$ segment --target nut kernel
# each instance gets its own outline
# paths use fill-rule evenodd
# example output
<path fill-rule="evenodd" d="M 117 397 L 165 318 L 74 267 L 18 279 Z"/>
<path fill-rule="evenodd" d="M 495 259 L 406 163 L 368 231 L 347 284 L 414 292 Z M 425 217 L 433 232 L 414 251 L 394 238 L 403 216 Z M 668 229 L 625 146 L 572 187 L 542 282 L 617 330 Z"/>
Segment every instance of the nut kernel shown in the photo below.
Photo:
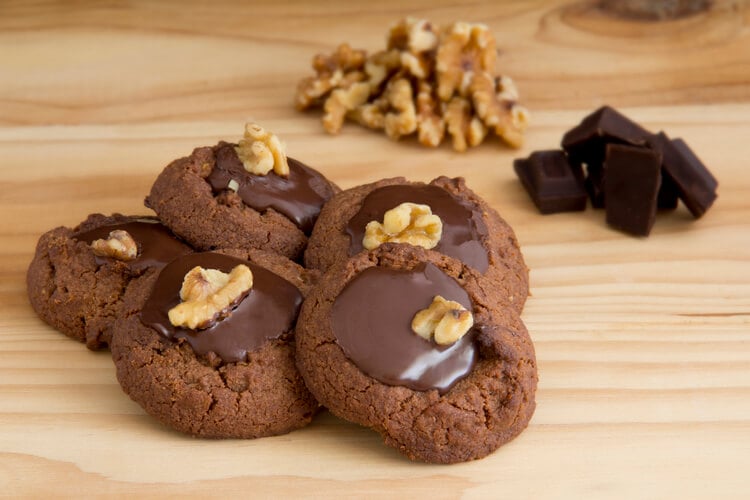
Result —
<path fill-rule="evenodd" d="M 123 230 L 115 230 L 110 232 L 107 239 L 99 239 L 92 241 L 90 245 L 94 254 L 103 257 L 110 257 L 122 261 L 130 261 L 135 259 L 138 254 L 138 247 L 136 242 L 128 232 Z"/>
<path fill-rule="evenodd" d="M 433 88 L 428 82 L 420 82 L 416 99 L 417 118 L 418 126 L 418 141 L 425 146 L 436 147 L 442 142 L 445 132 L 445 123 L 440 114 L 440 106 L 433 94 Z"/>
<path fill-rule="evenodd" d="M 433 340 L 440 345 L 448 345 L 454 343 L 466 334 L 472 327 L 474 322 L 472 313 L 457 302 L 448 300 L 437 294 L 428 308 L 418 311 L 412 320 L 411 327 L 414 332 L 426 340 Z"/>
<path fill-rule="evenodd" d="M 470 90 L 473 105 L 477 115 L 487 127 L 492 128 L 499 137 L 512 147 L 521 147 L 523 140 L 523 135 L 528 123 L 528 111 L 517 103 L 511 96 L 517 96 L 517 91 L 512 81 L 509 77 L 494 78 L 486 72 L 475 74 L 472 80 Z"/>
<path fill-rule="evenodd" d="M 246 171 L 256 175 L 266 175 L 272 170 L 279 176 L 286 177 L 290 174 L 284 147 L 277 136 L 267 131 L 255 123 L 246 123 L 244 137 L 235 149 Z"/>
<path fill-rule="evenodd" d="M 364 249 L 371 250 L 386 242 L 405 243 L 429 249 L 434 248 L 439 242 L 442 235 L 442 222 L 438 215 L 432 214 L 431 208 L 427 205 L 405 202 L 385 212 L 383 222 L 372 221 L 367 224 L 362 242 Z"/>
<path fill-rule="evenodd" d="M 379 51 L 368 58 L 364 66 L 364 70 L 370 84 L 373 93 L 377 90 L 384 81 L 386 81 L 391 74 L 400 67 L 401 61 L 400 51 L 395 49 L 385 51 Z"/>
<path fill-rule="evenodd" d="M 393 80 L 386 91 L 387 98 L 390 105 L 394 111 L 388 112 L 385 116 L 385 121 L 384 125 L 386 134 L 392 139 L 397 139 L 402 136 L 410 134 L 417 129 L 417 122 L 416 109 L 411 85 L 408 79 L 404 78 Z"/>
<path fill-rule="evenodd" d="M 366 55 L 365 51 L 352 49 L 347 43 L 339 45 L 334 53 L 328 56 L 321 54 L 316 55 L 313 59 L 312 66 L 317 75 L 302 80 L 298 86 L 296 98 L 296 105 L 298 109 L 303 110 L 320 103 L 330 92 L 341 84 L 345 73 L 362 69 L 364 65 Z"/>
<path fill-rule="evenodd" d="M 436 66 L 438 95 L 442 101 L 448 102 L 455 92 L 465 88 L 472 75 L 479 72 L 494 72 L 497 55 L 495 45 L 495 39 L 488 27 L 482 24 L 473 24 L 462 22 L 457 22 L 450 26 L 444 33 L 437 53 Z"/>
<path fill-rule="evenodd" d="M 351 118 L 362 125 L 372 129 L 383 129 L 385 126 L 385 114 L 384 110 L 387 106 L 387 102 L 381 99 L 371 103 L 365 104 L 352 111 L 347 113 L 347 117 Z"/>
<path fill-rule="evenodd" d="M 194 267 L 185 275 L 180 292 L 181 303 L 168 311 L 168 316 L 172 326 L 193 329 L 202 329 L 211 326 L 217 321 L 229 315 L 232 307 L 238 303 L 253 286 L 253 276 L 251 271 L 244 263 L 234 267 L 229 274 L 215 269 L 205 269 L 199 266 Z"/>
<path fill-rule="evenodd" d="M 370 86 L 368 83 L 356 82 L 345 88 L 339 88 L 333 91 L 330 96 L 326 101 L 324 105 L 325 114 L 323 118 L 323 124 L 326 131 L 332 134 L 338 133 L 342 126 L 347 113 L 365 104 L 370 94 Z"/>
<path fill-rule="evenodd" d="M 467 133 L 470 129 L 471 117 L 471 107 L 469 102 L 463 97 L 457 96 L 452 98 L 446 107 L 445 114 L 446 127 L 449 134 L 452 138 L 452 143 L 454 150 L 461 152 L 465 151 L 468 147 Z"/>
<path fill-rule="evenodd" d="M 438 44 L 438 34 L 435 28 L 430 22 L 426 20 L 408 17 L 390 28 L 387 45 L 389 49 L 395 48 L 401 51 L 409 51 L 414 54 L 430 51 L 436 48 Z"/>

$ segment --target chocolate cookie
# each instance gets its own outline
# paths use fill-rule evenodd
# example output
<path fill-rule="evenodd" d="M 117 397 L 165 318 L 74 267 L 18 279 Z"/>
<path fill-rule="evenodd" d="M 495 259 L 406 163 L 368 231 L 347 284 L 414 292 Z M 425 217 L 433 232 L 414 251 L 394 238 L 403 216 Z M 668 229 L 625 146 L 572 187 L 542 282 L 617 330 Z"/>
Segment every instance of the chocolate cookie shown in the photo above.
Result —
<path fill-rule="evenodd" d="M 119 382 L 125 392 L 151 415 L 169 427 L 196 436 L 212 438 L 254 438 L 285 433 L 309 424 L 319 405 L 307 389 L 295 366 L 294 327 L 301 302 L 318 275 L 278 255 L 256 250 L 197 253 L 179 258 L 167 265 L 160 274 L 141 281 L 129 289 L 124 300 L 123 316 L 114 330 L 111 348 Z"/>
<path fill-rule="evenodd" d="M 59 227 L 42 235 L 37 245 L 36 252 L 27 272 L 27 291 L 32 306 L 41 319 L 73 339 L 83 342 L 93 351 L 107 346 L 111 335 L 110 328 L 118 316 L 123 294 L 131 282 L 152 270 L 157 270 L 176 257 L 192 252 L 191 248 L 176 237 L 154 217 L 92 214 L 76 228 Z M 113 231 L 114 237 L 109 239 Z"/>
<path fill-rule="evenodd" d="M 198 148 L 188 157 L 176 160 L 166 167 L 158 177 L 145 201 L 173 231 L 198 248 L 204 250 L 220 248 L 254 248 L 274 252 L 293 259 L 301 255 L 321 207 L 339 189 L 320 173 L 296 160 L 288 158 L 288 175 L 284 177 L 272 171 L 260 176 L 249 172 L 238 155 L 237 144 L 221 142 L 215 146 Z"/>
<path fill-rule="evenodd" d="M 360 186 L 338 193 L 324 207 L 308 243 L 304 258 L 307 267 L 325 271 L 336 263 L 363 251 L 369 223 L 383 221 L 388 212 L 403 203 L 427 205 L 432 213 L 441 219 L 442 233 L 433 249 L 461 261 L 485 276 L 497 288 L 496 297 L 505 304 L 511 305 L 519 312 L 523 309 L 528 293 L 528 272 L 512 228 L 484 201 L 466 186 L 463 178 L 448 178 L 443 176 L 435 179 L 428 184 L 407 181 L 403 178 L 384 179 L 374 183 Z"/>
<path fill-rule="evenodd" d="M 475 270 L 451 257 L 410 245 L 387 243 L 334 265 L 304 302 L 297 325 L 297 363 L 306 383 L 317 399 L 335 415 L 373 429 L 382 435 L 386 443 L 414 460 L 438 463 L 454 463 L 484 457 L 520 433 L 527 425 L 534 411 L 537 376 L 534 348 L 523 324 L 513 308 L 503 308 L 495 290 Z"/>

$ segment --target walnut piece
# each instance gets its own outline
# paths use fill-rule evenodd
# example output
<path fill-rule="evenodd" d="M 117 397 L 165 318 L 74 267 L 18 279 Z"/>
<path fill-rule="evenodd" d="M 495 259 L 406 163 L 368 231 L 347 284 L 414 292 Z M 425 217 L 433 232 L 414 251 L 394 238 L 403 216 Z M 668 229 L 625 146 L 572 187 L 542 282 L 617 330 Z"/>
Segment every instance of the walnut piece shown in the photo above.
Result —
<path fill-rule="evenodd" d="M 440 114 L 440 107 L 434 95 L 432 86 L 426 82 L 420 82 L 416 100 L 418 132 L 418 139 L 421 144 L 432 147 L 436 147 L 442 142 L 445 131 L 445 122 Z"/>
<path fill-rule="evenodd" d="M 284 147 L 277 136 L 267 131 L 256 123 L 246 123 L 244 137 L 235 149 L 246 171 L 256 175 L 266 175 L 271 171 L 282 177 L 289 177 L 289 168 Z"/>
<path fill-rule="evenodd" d="M 439 35 L 432 24 L 428 21 L 412 18 L 407 18 L 391 28 L 388 39 L 388 50 L 399 50 L 400 64 L 409 73 L 419 79 L 425 79 L 429 77 L 434 65 L 434 50 L 438 47 Z"/>
<path fill-rule="evenodd" d="M 417 129 L 417 125 L 416 110 L 411 85 L 408 79 L 400 78 L 391 82 L 386 92 L 388 102 L 394 111 L 386 113 L 384 124 L 385 131 L 388 136 L 393 139 L 397 139 L 402 136 L 410 134 Z"/>
<path fill-rule="evenodd" d="M 370 85 L 367 83 L 358 82 L 353 84 L 346 88 L 341 88 L 334 90 L 326 101 L 324 107 L 325 114 L 323 118 L 323 125 L 326 131 L 332 134 L 338 133 L 342 126 L 347 112 L 353 111 L 366 102 L 370 94 Z"/>
<path fill-rule="evenodd" d="M 442 222 L 438 215 L 432 214 L 431 208 L 427 205 L 405 202 L 385 212 L 383 222 L 372 221 L 367 224 L 362 244 L 365 249 L 371 250 L 386 242 L 407 243 L 429 249 L 434 248 L 439 242 L 442 235 Z"/>
<path fill-rule="evenodd" d="M 529 113 L 526 108 L 515 103 L 511 108 L 510 118 L 503 122 L 495 128 L 496 134 L 512 147 L 517 148 L 522 147 L 524 138 L 523 134 L 528 126 L 529 120 Z"/>
<path fill-rule="evenodd" d="M 513 147 L 521 147 L 523 139 L 523 135 L 528 121 L 528 112 L 509 97 L 517 94 L 514 83 L 507 77 L 493 78 L 489 73 L 484 72 L 475 74 L 471 82 L 470 91 L 474 107 L 478 116 L 488 127 L 493 128 L 498 136 Z"/>
<path fill-rule="evenodd" d="M 234 267 L 229 274 L 215 269 L 205 269 L 199 266 L 194 267 L 185 275 L 180 292 L 181 303 L 168 311 L 168 317 L 172 326 L 193 329 L 203 329 L 209 327 L 230 314 L 231 308 L 242 300 L 253 285 L 253 276 L 251 271 L 244 263 Z"/>
<path fill-rule="evenodd" d="M 496 48 L 495 39 L 488 27 L 482 24 L 473 24 L 462 22 L 456 22 L 446 30 L 437 53 L 436 65 L 437 81 L 437 92 L 440 99 L 445 102 L 449 101 L 457 90 L 461 96 L 466 96 L 467 88 L 473 74 L 479 72 L 491 72 L 495 70 L 496 58 Z"/>
<path fill-rule="evenodd" d="M 336 87 L 340 85 L 345 73 L 356 70 L 360 70 L 364 65 L 366 55 L 365 51 L 352 49 L 347 43 L 340 45 L 332 55 L 328 56 L 318 54 L 313 59 L 312 66 L 316 73 L 314 77 L 305 78 L 298 85 L 296 100 L 296 105 L 299 110 L 306 109 L 317 104 Z"/>
<path fill-rule="evenodd" d="M 390 29 L 387 43 L 388 49 L 396 49 L 400 51 L 408 51 L 413 54 L 417 54 L 434 50 L 438 44 L 439 34 L 433 25 L 429 21 L 408 17 L 393 25 Z"/>
<path fill-rule="evenodd" d="M 455 96 L 448 104 L 445 113 L 445 119 L 447 126 L 448 132 L 452 137 L 454 150 L 461 152 L 465 151 L 469 146 L 473 147 L 481 143 L 486 136 L 487 130 L 479 118 L 472 117 L 471 106 L 468 100 L 462 97 Z"/>
<path fill-rule="evenodd" d="M 401 58 L 400 51 L 393 49 L 391 50 L 378 52 L 367 58 L 364 69 L 371 87 L 372 92 L 375 93 L 380 86 L 384 82 L 392 75 L 394 71 L 400 68 L 401 62 Z"/>
<path fill-rule="evenodd" d="M 372 129 L 383 129 L 385 126 L 385 112 L 388 108 L 388 101 L 384 99 L 380 99 L 371 103 L 365 104 L 346 114 L 350 118 L 362 125 Z"/>
<path fill-rule="evenodd" d="M 103 257 L 110 257 L 122 261 L 132 261 L 138 256 L 138 247 L 136 242 L 128 232 L 123 230 L 112 230 L 109 234 L 107 239 L 98 239 L 91 242 L 90 246 L 95 255 Z"/>
<path fill-rule="evenodd" d="M 413 318 L 411 327 L 414 332 L 426 340 L 433 340 L 440 345 L 448 345 L 457 341 L 462 337 L 472 328 L 474 321 L 472 313 L 457 302 L 448 300 L 437 294 L 428 308 L 418 311 Z"/>
<path fill-rule="evenodd" d="M 454 150 L 461 152 L 479 145 L 491 131 L 511 147 L 521 147 L 529 116 L 525 108 L 518 104 L 518 91 L 509 76 L 496 74 L 497 53 L 495 37 L 486 25 L 456 22 L 442 29 L 426 20 L 407 18 L 392 26 L 387 35 L 386 48 L 369 55 L 364 50 L 355 50 L 345 43 L 330 55 L 318 54 L 313 61 L 314 77 L 304 79 L 298 88 L 297 105 L 301 110 L 320 105 L 324 108 L 323 127 L 331 134 L 339 133 L 345 120 L 349 119 L 371 129 L 382 130 L 393 140 L 416 133 L 419 143 L 429 147 L 438 147 L 446 136 L 450 136 Z"/>

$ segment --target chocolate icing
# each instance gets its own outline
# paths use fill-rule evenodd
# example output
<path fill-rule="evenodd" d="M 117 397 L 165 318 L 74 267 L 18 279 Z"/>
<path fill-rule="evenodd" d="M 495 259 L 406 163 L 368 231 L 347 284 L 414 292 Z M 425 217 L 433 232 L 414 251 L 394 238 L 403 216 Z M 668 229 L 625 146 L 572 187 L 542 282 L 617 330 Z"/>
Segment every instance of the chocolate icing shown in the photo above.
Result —
<path fill-rule="evenodd" d="M 108 239 L 110 231 L 123 230 L 128 232 L 138 245 L 138 254 L 135 260 L 125 262 L 132 270 L 139 271 L 151 267 L 162 267 L 177 257 L 192 252 L 191 248 L 181 241 L 164 226 L 155 219 L 139 218 L 130 222 L 120 223 L 101 226 L 94 229 L 74 234 L 74 238 L 89 244 L 98 239 Z M 96 256 L 97 263 L 101 264 L 113 260 L 112 258 Z"/>
<path fill-rule="evenodd" d="M 293 329 L 302 300 L 302 295 L 296 287 L 281 277 L 261 267 L 240 259 L 216 253 L 207 252 L 188 255 L 171 262 L 161 272 L 141 313 L 141 321 L 168 339 L 187 341 L 196 353 L 206 355 L 213 352 L 226 362 L 237 362 L 245 360 L 247 352 L 260 348 L 266 341 L 279 338 Z M 193 330 L 175 327 L 169 322 L 168 311 L 180 302 L 179 293 L 185 274 L 196 266 L 229 272 L 238 264 L 246 264 L 253 272 L 253 286 L 249 293 L 228 316 L 209 328 L 202 330 Z"/>
<path fill-rule="evenodd" d="M 434 250 L 458 259 L 482 273 L 486 271 L 489 264 L 487 251 L 482 243 L 488 232 L 478 209 L 469 202 L 456 198 L 443 188 L 433 185 L 393 185 L 379 188 L 368 194 L 363 201 L 360 209 L 349 221 L 345 229 L 351 240 L 349 251 L 350 256 L 363 250 L 362 242 L 367 223 L 374 220 L 382 222 L 385 212 L 404 202 L 410 202 L 429 205 L 433 213 L 439 216 L 443 224 L 442 238 Z"/>
<path fill-rule="evenodd" d="M 333 305 L 331 321 L 333 332 L 337 342 L 349 359 L 370 376 L 386 384 L 404 386 L 420 391 L 436 389 L 442 394 L 471 372 L 477 357 L 477 349 L 473 339 L 473 329 L 452 345 L 442 346 L 422 338 L 411 330 L 411 321 L 418 311 L 429 306 L 436 294 L 450 300 L 457 301 L 469 310 L 473 309 L 469 295 L 456 281 L 431 263 L 427 263 L 411 271 L 394 270 L 389 268 L 371 267 L 363 271 L 349 282 L 339 295 Z"/>
<path fill-rule="evenodd" d="M 288 178 L 281 177 L 273 172 L 263 175 L 255 175 L 246 171 L 235 150 L 236 145 L 222 142 L 215 149 L 216 164 L 207 178 L 213 190 L 217 194 L 227 189 L 231 180 L 235 180 L 239 186 L 237 193 L 246 205 L 258 211 L 264 211 L 271 208 L 283 214 L 298 226 L 306 234 L 310 233 L 322 206 L 333 194 L 333 189 L 320 173 L 296 160 L 288 158 L 290 172 Z"/>

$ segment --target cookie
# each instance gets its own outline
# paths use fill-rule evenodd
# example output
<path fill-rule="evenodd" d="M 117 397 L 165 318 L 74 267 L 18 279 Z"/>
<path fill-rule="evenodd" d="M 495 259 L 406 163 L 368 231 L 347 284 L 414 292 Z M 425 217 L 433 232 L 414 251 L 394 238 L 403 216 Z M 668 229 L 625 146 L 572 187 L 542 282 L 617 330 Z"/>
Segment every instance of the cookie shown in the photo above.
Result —
<path fill-rule="evenodd" d="M 501 306 L 502 301 L 479 273 L 452 257 L 410 245 L 387 243 L 371 251 L 360 253 L 331 267 L 304 302 L 297 325 L 297 364 L 310 390 L 334 415 L 378 431 L 386 443 L 412 459 L 435 463 L 453 463 L 482 458 L 519 434 L 527 425 L 535 409 L 537 373 L 534 349 L 524 324 L 512 308 Z"/>
<path fill-rule="evenodd" d="M 176 160 L 167 166 L 158 177 L 145 201 L 146 206 L 153 209 L 168 227 L 197 248 L 203 250 L 222 248 L 254 248 L 274 252 L 293 259 L 299 257 L 306 245 L 308 236 L 323 204 L 339 189 L 317 171 L 292 158 L 287 158 L 288 172 L 285 177 L 274 170 L 262 175 L 251 173 L 239 155 L 240 146 L 220 141 L 216 146 L 196 148 L 190 156 Z"/>
<path fill-rule="evenodd" d="M 107 346 L 111 334 L 110 327 L 117 318 L 124 291 L 132 281 L 151 271 L 157 270 L 176 257 L 192 252 L 190 246 L 178 239 L 154 217 L 92 214 L 76 228 L 59 227 L 42 235 L 37 244 L 36 252 L 27 272 L 27 291 L 32 306 L 41 319 L 68 336 L 85 344 L 93 351 Z M 121 239 L 107 242 L 112 231 L 125 231 L 133 240 L 120 233 Z"/>
<path fill-rule="evenodd" d="M 260 250 L 196 253 L 176 259 L 164 268 L 160 274 L 129 288 L 124 301 L 123 314 L 113 333 L 111 349 L 119 383 L 124 391 L 148 413 L 169 427 L 196 436 L 210 438 L 254 438 L 285 433 L 309 424 L 319 405 L 307 389 L 295 366 L 294 327 L 301 302 L 318 275 L 284 258 Z M 188 276 L 196 266 L 229 274 L 220 288 L 210 287 L 214 276 L 193 282 Z M 235 288 L 242 278 L 234 269 L 250 269 L 251 288 Z M 181 309 L 189 312 L 181 323 L 170 311 Z M 195 291 L 208 290 L 208 296 L 194 295 Z M 191 318 L 201 323 L 190 325 Z"/>
<path fill-rule="evenodd" d="M 432 213 L 440 218 L 443 232 L 432 249 L 459 260 L 483 275 L 498 289 L 497 298 L 521 312 L 528 295 L 528 272 L 512 228 L 485 202 L 467 187 L 463 178 L 438 177 L 428 184 L 408 181 L 400 177 L 387 179 L 349 189 L 335 195 L 324 207 L 308 243 L 304 258 L 307 267 L 324 271 L 335 264 L 363 251 L 369 224 L 383 222 L 385 214 L 404 203 L 426 205 Z"/>

